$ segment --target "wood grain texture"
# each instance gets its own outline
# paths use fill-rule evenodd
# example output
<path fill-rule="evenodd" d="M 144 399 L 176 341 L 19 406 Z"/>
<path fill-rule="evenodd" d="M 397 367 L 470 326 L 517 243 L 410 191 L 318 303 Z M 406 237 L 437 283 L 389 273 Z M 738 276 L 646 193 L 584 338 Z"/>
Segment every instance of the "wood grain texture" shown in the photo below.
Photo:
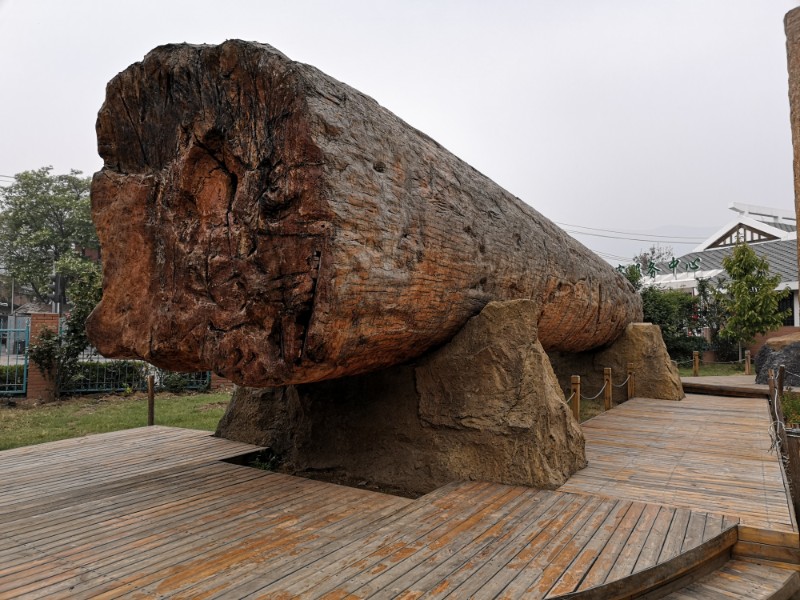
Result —
<path fill-rule="evenodd" d="M 104 296 L 87 326 L 94 344 L 107 356 L 139 357 L 170 369 L 211 369 L 240 384 L 260 387 L 309 382 L 369 371 L 404 362 L 447 340 L 489 301 L 527 298 L 536 301 L 539 338 L 545 348 L 576 351 L 598 347 L 616 338 L 629 322 L 641 320 L 641 300 L 621 275 L 543 216 L 364 95 L 309 66 L 291 61 L 270 46 L 233 40 L 218 46 L 171 45 L 158 48 L 111 80 L 97 123 L 98 147 L 105 164 L 92 183 L 92 205 L 104 259 Z"/>
<path fill-rule="evenodd" d="M 784 20 L 786 39 L 788 74 L 788 81 L 793 152 L 794 186 L 795 194 L 795 211 L 798 218 L 800 218 L 800 9 L 796 8 L 787 13 Z M 798 237 L 798 266 L 800 269 L 800 237 Z"/>

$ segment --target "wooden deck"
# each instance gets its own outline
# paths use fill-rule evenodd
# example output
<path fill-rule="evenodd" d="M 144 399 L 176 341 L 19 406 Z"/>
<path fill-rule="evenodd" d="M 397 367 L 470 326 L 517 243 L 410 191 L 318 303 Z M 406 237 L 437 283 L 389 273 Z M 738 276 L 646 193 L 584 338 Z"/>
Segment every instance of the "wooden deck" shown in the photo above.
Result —
<path fill-rule="evenodd" d="M 681 380 L 685 393 L 752 398 L 768 398 L 768 385 L 755 383 L 755 375 L 729 375 L 727 376 L 714 376 L 682 377 Z"/>
<path fill-rule="evenodd" d="M 598 586 L 610 587 L 638 572 L 645 586 L 656 568 L 669 573 L 685 564 L 687 554 L 717 553 L 734 544 L 736 521 L 722 516 L 614 499 L 477 482 L 453 484 L 415 501 L 218 462 L 208 462 L 164 469 L 96 498 L 93 490 L 79 500 L 73 489 L 69 506 L 41 505 L 26 517 L 6 513 L 0 544 L 0 598 L 230 597 L 234 598 L 331 597 L 384 597 L 427 592 L 429 597 L 544 598 Z"/>
<path fill-rule="evenodd" d="M 797 532 L 777 459 L 770 453 L 763 401 L 689 396 L 684 402 L 633 400 L 584 424 L 590 465 L 556 492 L 479 482 L 452 483 L 416 501 L 263 471 L 219 461 L 257 449 L 252 446 L 216 439 L 203 432 L 158 427 L 138 429 L 0 452 L 0 598 L 453 598 L 632 598 L 662 585 L 672 598 L 790 598 L 800 587 L 797 571 L 728 558 L 732 549 L 780 548 L 779 562 L 791 562 Z M 714 571 L 694 582 L 679 580 L 693 569 Z"/>
<path fill-rule="evenodd" d="M 681 402 L 644 399 L 634 399 L 583 423 L 589 466 L 573 476 L 561 490 L 597 494 L 733 515 L 741 519 L 743 524 L 757 528 L 796 533 L 797 529 L 781 465 L 775 453 L 770 451 L 769 416 L 765 400 L 689 395 Z"/>

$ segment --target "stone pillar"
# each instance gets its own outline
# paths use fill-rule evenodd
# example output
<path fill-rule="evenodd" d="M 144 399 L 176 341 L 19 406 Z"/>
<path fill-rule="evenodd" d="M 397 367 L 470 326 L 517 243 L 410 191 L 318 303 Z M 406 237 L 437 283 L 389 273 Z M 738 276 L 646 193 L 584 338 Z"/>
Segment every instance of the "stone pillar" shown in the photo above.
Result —
<path fill-rule="evenodd" d="M 796 8 L 786 14 L 784 21 L 787 43 L 787 55 L 789 86 L 790 115 L 794 160 L 795 211 L 800 220 L 800 8 Z M 800 237 L 798 237 L 798 261 L 800 267 Z"/>
<path fill-rule="evenodd" d="M 54 383 L 31 361 L 29 361 L 28 371 L 27 398 L 36 400 L 49 401 L 53 400 L 55 393 Z M 47 313 L 32 313 L 30 323 L 30 344 L 35 343 L 43 330 L 48 329 L 54 331 L 58 331 L 59 325 L 59 315 Z"/>

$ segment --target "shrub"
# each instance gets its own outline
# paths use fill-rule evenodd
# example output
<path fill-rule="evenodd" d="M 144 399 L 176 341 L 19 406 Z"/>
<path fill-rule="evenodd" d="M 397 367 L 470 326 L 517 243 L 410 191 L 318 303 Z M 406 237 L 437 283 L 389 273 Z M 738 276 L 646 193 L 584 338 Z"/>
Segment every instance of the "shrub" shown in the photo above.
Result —
<path fill-rule="evenodd" d="M 23 383 L 24 377 L 24 365 L 0 365 L 0 392 L 15 391 Z"/>

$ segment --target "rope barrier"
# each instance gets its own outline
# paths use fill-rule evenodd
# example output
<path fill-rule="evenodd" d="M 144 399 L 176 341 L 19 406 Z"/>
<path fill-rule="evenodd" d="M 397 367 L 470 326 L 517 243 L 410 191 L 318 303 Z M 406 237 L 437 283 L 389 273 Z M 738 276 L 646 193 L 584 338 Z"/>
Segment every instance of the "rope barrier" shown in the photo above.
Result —
<path fill-rule="evenodd" d="M 784 374 L 787 375 L 791 375 L 795 377 L 800 378 L 800 375 L 797 374 L 784 369 Z"/>
<path fill-rule="evenodd" d="M 740 364 L 745 362 L 745 358 L 740 360 L 724 361 L 711 361 L 701 360 L 702 364 L 706 365 L 715 364 Z M 688 361 L 691 362 L 693 361 Z"/>
<path fill-rule="evenodd" d="M 622 383 L 618 384 L 613 384 L 612 382 L 612 387 L 619 388 L 621 388 L 627 385 L 630 380 L 631 375 L 629 374 L 627 378 Z"/>
<path fill-rule="evenodd" d="M 600 390 L 595 396 L 589 397 L 583 396 L 583 394 L 581 394 L 581 399 L 589 401 L 597 399 L 604 391 L 606 388 L 606 384 L 604 384 L 602 388 Z"/>
<path fill-rule="evenodd" d="M 574 391 L 566 401 L 567 405 L 568 404 L 571 402 L 575 395 Z"/>
<path fill-rule="evenodd" d="M 781 429 L 783 429 L 783 433 L 785 436 L 785 425 L 779 417 L 777 408 L 779 399 L 778 396 L 778 389 L 776 388 L 773 393 L 773 397 L 771 405 L 771 413 L 770 435 L 771 439 L 770 452 L 774 449 L 779 456 L 782 456 Z"/>

